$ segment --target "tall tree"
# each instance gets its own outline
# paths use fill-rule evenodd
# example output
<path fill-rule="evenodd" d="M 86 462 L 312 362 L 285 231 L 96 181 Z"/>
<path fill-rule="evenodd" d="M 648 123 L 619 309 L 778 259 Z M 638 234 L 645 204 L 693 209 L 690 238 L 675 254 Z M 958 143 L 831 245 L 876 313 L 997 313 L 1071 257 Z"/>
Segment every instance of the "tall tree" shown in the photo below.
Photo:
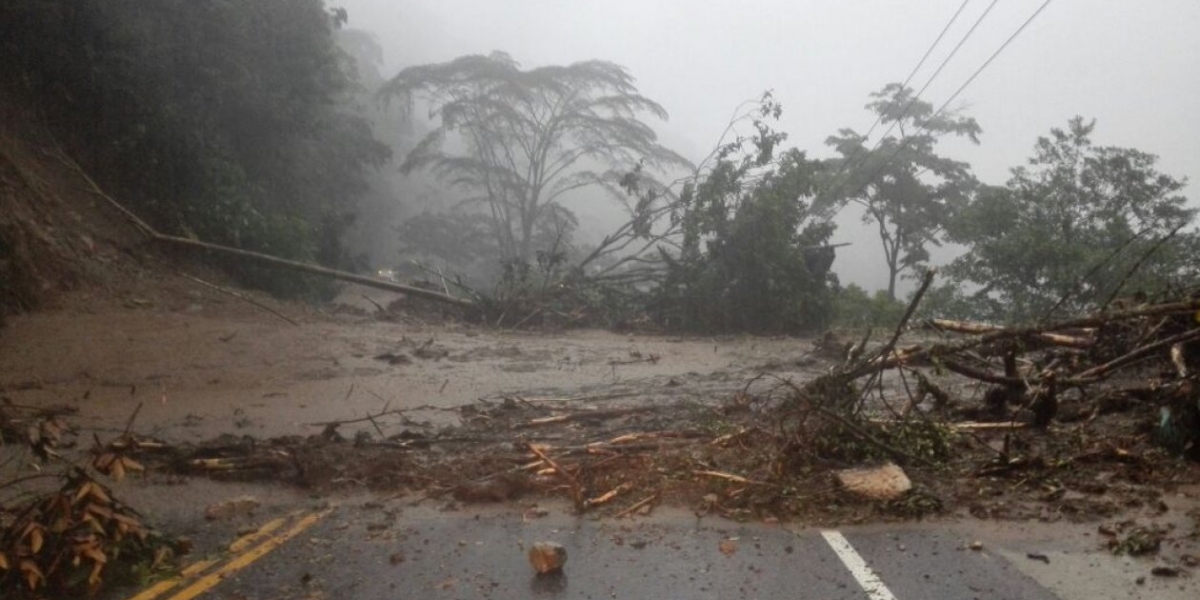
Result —
<path fill-rule="evenodd" d="M 848 203 L 855 203 L 863 208 L 863 223 L 876 225 L 889 273 L 887 295 L 895 301 L 897 278 L 928 261 L 928 246 L 938 246 L 942 229 L 956 207 L 964 203 L 976 183 L 968 164 L 940 156 L 935 149 L 939 141 L 946 136 L 965 137 L 977 144 L 980 127 L 974 119 L 950 112 L 936 113 L 931 105 L 915 97 L 911 89 L 893 83 L 874 93 L 866 108 L 878 116 L 879 124 L 898 131 L 899 137 L 887 134 L 876 146 L 867 148 L 867 138 L 850 129 L 843 129 L 825 141 L 842 156 L 832 161 L 835 175 L 828 180 L 822 195 L 822 204 L 839 208 Z"/>
<path fill-rule="evenodd" d="M 443 63 L 410 67 L 400 72 L 380 91 L 384 98 L 399 99 L 410 112 L 418 101 L 427 104 L 438 125 L 408 154 L 401 167 L 405 173 L 427 168 L 449 185 L 467 192 L 465 203 L 484 208 L 503 258 L 530 261 L 539 231 L 568 229 L 574 217 L 559 204 L 565 193 L 599 184 L 620 196 L 619 183 L 623 174 L 639 162 L 656 169 L 688 164 L 685 159 L 659 144 L 654 130 L 639 118 L 642 112 L 666 120 L 664 107 L 637 93 L 632 75 L 623 67 L 601 60 L 523 70 L 509 55 L 497 51 L 487 56 L 471 55 Z"/>
<path fill-rule="evenodd" d="M 984 189 L 949 226 L 950 239 L 969 246 L 970 251 L 954 261 L 947 272 L 968 291 L 986 317 L 1009 320 L 1030 320 L 1046 317 L 1054 307 L 1073 312 L 1098 308 L 1122 291 L 1154 293 L 1200 276 L 1200 262 L 1196 261 L 1197 233 L 1185 230 L 1198 214 L 1179 193 L 1187 183 L 1156 170 L 1157 156 L 1134 149 L 1093 145 L 1091 137 L 1095 124 L 1075 116 L 1065 129 L 1053 128 L 1048 136 L 1040 137 L 1028 165 L 1015 168 L 1006 186 Z"/>

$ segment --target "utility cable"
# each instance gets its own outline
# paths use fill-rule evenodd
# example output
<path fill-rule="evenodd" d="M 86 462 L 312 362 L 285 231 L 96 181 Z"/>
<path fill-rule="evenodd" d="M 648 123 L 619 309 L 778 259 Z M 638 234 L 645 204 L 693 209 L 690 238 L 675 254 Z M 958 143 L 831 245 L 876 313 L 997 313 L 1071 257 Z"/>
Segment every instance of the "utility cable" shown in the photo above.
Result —
<path fill-rule="evenodd" d="M 904 118 L 928 88 L 953 58 L 959 50 L 973 34 L 995 6 L 1000 0 L 993 0 L 978 18 L 972 26 L 960 40 L 922 87 L 907 103 L 899 116 L 895 118 L 890 126 L 872 148 L 872 152 L 877 149 L 887 137 Z"/>
<path fill-rule="evenodd" d="M 862 183 L 850 197 L 855 197 L 862 193 L 907 146 L 915 136 L 927 128 L 930 123 L 944 112 L 949 105 L 1024 31 L 1044 10 L 1054 0 L 1045 0 L 1041 6 L 1029 17 L 1018 28 L 961 86 L 928 118 L 924 120 L 912 134 L 905 134 L 897 145 L 895 150 L 874 170 L 870 177 L 864 179 Z"/>
<path fill-rule="evenodd" d="M 924 129 L 925 125 L 931 120 L 942 113 L 965 89 L 968 86 L 1012 43 L 1027 27 L 1053 0 L 1046 0 L 987 60 L 959 87 L 925 123 L 918 129 Z"/>
<path fill-rule="evenodd" d="M 1028 17 L 1022 24 L 961 86 L 927 119 L 923 121 L 913 133 L 907 134 L 901 139 L 896 148 L 880 165 L 875 171 L 852 196 L 857 196 L 906 147 L 911 140 L 922 131 L 935 119 L 942 114 L 955 99 L 1012 43 L 1044 10 L 1053 0 L 1046 0 L 1030 17 Z"/>
<path fill-rule="evenodd" d="M 905 106 L 899 117 L 891 125 L 866 155 L 874 152 L 895 127 L 899 120 L 904 118 L 921 95 L 937 77 L 966 41 L 973 33 L 999 0 L 992 1 L 964 36 L 941 63 L 921 89 Z M 901 90 L 906 89 L 913 78 L 945 36 L 950 28 L 970 2 L 970 0 L 964 0 L 960 5 L 921 59 L 901 85 Z M 863 146 L 860 144 L 846 161 L 840 181 L 830 189 L 839 190 L 845 186 L 852 173 L 862 167 L 866 159 L 863 155 Z M 864 145 L 873 132 L 882 122 L 884 116 L 881 112 L 861 140 Z"/>
<path fill-rule="evenodd" d="M 928 48 L 920 60 L 910 72 L 902 84 L 901 89 L 906 88 L 916 74 L 924 64 L 963 11 L 972 0 L 964 0 L 933 42 Z M 863 137 L 865 140 L 869 138 L 873 132 L 881 122 L 883 117 L 882 114 L 877 116 L 874 122 Z"/>

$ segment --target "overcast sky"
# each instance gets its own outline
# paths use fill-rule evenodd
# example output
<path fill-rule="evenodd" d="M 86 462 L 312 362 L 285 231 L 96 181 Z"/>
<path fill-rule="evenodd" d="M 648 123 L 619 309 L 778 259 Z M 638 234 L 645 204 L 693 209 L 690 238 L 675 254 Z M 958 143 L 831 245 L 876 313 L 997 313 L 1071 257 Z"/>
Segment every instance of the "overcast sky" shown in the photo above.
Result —
<path fill-rule="evenodd" d="M 643 94 L 663 104 L 672 117 L 667 124 L 654 123 L 666 143 L 694 160 L 706 155 L 738 104 L 771 88 L 785 109 L 780 129 L 789 133 L 788 143 L 818 156 L 830 155 L 822 141 L 843 126 L 864 133 L 874 120 L 863 107 L 871 92 L 907 76 L 963 0 L 759 0 L 754 2 L 695 0 L 330 0 L 328 4 L 349 9 L 349 27 L 375 32 L 385 50 L 385 76 L 407 66 L 502 50 L 526 67 L 602 58 L 630 68 Z M 1160 169 L 1179 178 L 1200 175 L 1200 0 L 1054 0 L 957 100 L 982 125 L 981 145 L 945 144 L 946 153 L 971 163 L 982 181 L 1003 184 L 1009 168 L 1028 159 L 1036 138 L 1078 114 L 1099 121 L 1093 137 L 1098 144 L 1134 147 L 1161 156 Z M 939 107 L 1041 4 L 1044 0 L 1000 0 L 922 98 Z M 866 229 L 842 226 L 834 240 L 855 242 L 839 254 L 836 268 L 842 280 L 877 289 L 885 281 L 878 243 Z M 993 0 L 971 0 L 911 85 L 918 89 Z M 1196 205 L 1200 187 L 1192 184 L 1186 192 Z"/>

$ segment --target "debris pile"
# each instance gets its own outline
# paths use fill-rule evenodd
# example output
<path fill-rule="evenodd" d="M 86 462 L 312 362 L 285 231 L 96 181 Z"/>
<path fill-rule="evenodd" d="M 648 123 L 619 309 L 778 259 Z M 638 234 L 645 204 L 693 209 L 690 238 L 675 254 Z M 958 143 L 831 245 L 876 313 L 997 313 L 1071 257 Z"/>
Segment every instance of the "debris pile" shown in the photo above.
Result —
<path fill-rule="evenodd" d="M 33 475 L 0 473 L 0 589 L 20 597 L 38 598 L 50 594 L 59 597 L 81 597 L 94 594 L 106 583 L 118 580 L 132 581 L 174 567 L 175 550 L 172 543 L 152 530 L 135 510 L 116 499 L 111 490 L 96 478 L 102 475 L 116 481 L 145 468 L 128 455 L 138 450 L 129 431 L 109 444 L 96 443 L 83 461 L 69 458 L 66 450 L 75 446 L 74 431 L 63 419 L 72 409 L 23 407 L 7 401 L 0 409 L 0 431 L 6 450 L 29 453 L 21 460 L 7 459 L 0 467 L 14 470 L 36 460 L 42 464 Z M 45 484 L 59 481 L 57 488 Z"/>
<path fill-rule="evenodd" d="M 1160 491 L 1155 481 L 1196 479 L 1197 473 L 1179 456 L 1197 457 L 1200 387 L 1200 299 L 1124 307 L 1086 317 L 1032 327 L 1011 328 L 940 319 L 908 327 L 918 296 L 901 324 L 884 343 L 872 343 L 868 335 L 848 343 L 822 337 L 815 353 L 835 357 L 825 375 L 800 383 L 763 373 L 731 398 L 663 404 L 642 403 L 626 394 L 618 403 L 602 397 L 529 400 L 514 396 L 449 409 L 429 406 L 381 411 L 361 418 L 312 424 L 320 434 L 264 440 L 228 436 L 200 446 L 165 449 L 172 469 L 224 478 L 275 478 L 314 488 L 365 487 L 444 503 L 505 502 L 533 494 L 564 496 L 579 513 L 597 510 L 616 516 L 642 515 L 664 500 L 691 505 L 699 514 L 716 513 L 732 517 L 789 518 L 817 512 L 855 518 L 864 509 L 910 518 L 963 505 L 979 517 L 1103 518 L 1129 506 L 1152 505 Z M 340 432 L 354 425 L 362 427 L 348 439 Z"/>

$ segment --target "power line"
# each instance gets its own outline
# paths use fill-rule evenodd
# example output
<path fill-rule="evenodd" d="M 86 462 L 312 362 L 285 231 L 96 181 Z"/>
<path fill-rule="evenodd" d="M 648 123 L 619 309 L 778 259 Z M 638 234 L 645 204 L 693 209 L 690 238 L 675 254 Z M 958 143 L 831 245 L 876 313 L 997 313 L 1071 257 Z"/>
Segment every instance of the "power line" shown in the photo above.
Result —
<path fill-rule="evenodd" d="M 1027 26 L 1054 0 L 1045 0 L 1045 1 L 987 60 L 953 93 L 931 118 L 931 119 L 939 115 L 947 108 L 976 77 L 992 63 L 999 54 L 1005 50 L 1017 36 L 1024 31 Z M 930 120 L 926 120 L 919 129 L 923 129 Z"/>
<path fill-rule="evenodd" d="M 1053 0 L 1045 0 L 1041 6 L 986 60 L 943 104 L 910 135 L 904 135 L 893 152 L 883 161 L 879 165 L 869 177 L 863 180 L 863 182 L 850 197 L 856 197 L 866 189 L 898 155 L 906 147 L 913 137 L 925 129 L 929 123 L 939 116 L 961 92 L 983 72 L 1027 27 L 1032 21 L 1036 19 Z"/>
<path fill-rule="evenodd" d="M 901 85 L 901 89 L 905 89 L 941 41 L 971 0 L 964 0 L 949 20 Z M 863 166 L 863 146 L 859 145 L 851 156 L 847 158 L 842 169 L 843 177 L 832 189 L 839 190 L 844 186 L 854 171 Z M 961 46 L 991 9 L 1000 0 L 993 0 L 968 33 L 951 52 L 926 83 L 922 91 L 933 81 Z M 880 112 L 866 134 L 862 138 L 862 143 L 866 142 L 876 128 L 882 121 L 884 115 Z M 905 108 L 901 115 L 906 114 L 920 94 L 919 92 Z M 895 123 L 883 135 L 890 133 Z M 879 146 L 876 144 L 872 152 Z"/>
<path fill-rule="evenodd" d="M 1053 0 L 1046 0 L 1030 17 L 1028 17 L 1022 24 L 982 65 L 975 70 L 972 74 L 929 118 L 924 120 L 913 133 L 903 136 L 896 148 L 863 183 L 851 196 L 857 196 L 864 189 L 892 162 L 914 137 L 927 128 L 930 123 L 944 112 L 949 105 L 1027 28 L 1029 24 L 1038 17 Z"/>
<path fill-rule="evenodd" d="M 971 0 L 964 0 L 933 42 L 928 48 L 920 60 L 910 72 L 900 87 L 905 89 L 941 41 Z M 882 122 L 883 115 L 879 114 L 864 136 L 864 140 L 869 138 L 878 125 Z"/>
<path fill-rule="evenodd" d="M 901 113 L 892 123 L 872 148 L 872 152 L 876 150 L 907 114 L 942 71 L 954 57 L 959 50 L 972 35 L 1000 0 L 992 0 L 992 1 L 956 45 L 922 87 L 908 102 Z"/>

